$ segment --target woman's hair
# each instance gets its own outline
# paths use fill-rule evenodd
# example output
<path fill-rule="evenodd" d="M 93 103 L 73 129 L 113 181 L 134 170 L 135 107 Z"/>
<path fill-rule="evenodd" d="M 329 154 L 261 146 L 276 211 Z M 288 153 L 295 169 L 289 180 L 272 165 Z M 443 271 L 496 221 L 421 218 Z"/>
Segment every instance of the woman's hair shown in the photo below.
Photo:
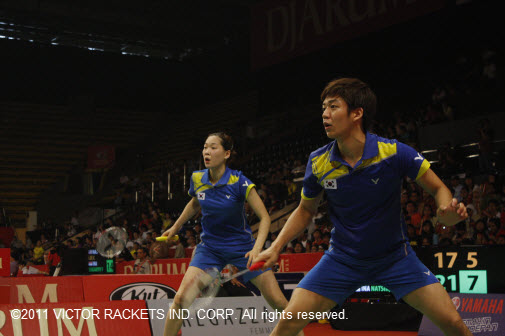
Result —
<path fill-rule="evenodd" d="M 233 162 L 234 159 L 237 154 L 237 153 L 234 149 L 234 143 L 233 139 L 230 135 L 225 132 L 213 132 L 215 133 L 211 133 L 206 137 L 214 136 L 218 137 L 221 141 L 221 145 L 222 145 L 225 151 L 230 151 L 230 156 L 227 160 L 226 162 L 228 165 Z"/>

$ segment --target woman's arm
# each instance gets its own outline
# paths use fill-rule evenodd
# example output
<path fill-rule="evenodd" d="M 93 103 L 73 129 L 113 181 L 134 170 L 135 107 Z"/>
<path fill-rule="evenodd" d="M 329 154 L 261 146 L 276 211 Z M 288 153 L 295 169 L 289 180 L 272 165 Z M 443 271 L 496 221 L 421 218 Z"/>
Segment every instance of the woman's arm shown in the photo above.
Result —
<path fill-rule="evenodd" d="M 185 223 L 196 215 L 200 209 L 200 205 L 197 199 L 194 196 L 188 203 L 179 217 L 175 223 L 167 230 L 161 235 L 170 238 L 178 232 L 184 223 Z"/>

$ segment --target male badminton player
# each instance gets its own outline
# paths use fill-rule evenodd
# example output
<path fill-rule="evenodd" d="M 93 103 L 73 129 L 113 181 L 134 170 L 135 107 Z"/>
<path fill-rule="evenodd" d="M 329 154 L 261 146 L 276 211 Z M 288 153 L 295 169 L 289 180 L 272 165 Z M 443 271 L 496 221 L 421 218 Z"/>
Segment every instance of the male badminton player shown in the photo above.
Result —
<path fill-rule="evenodd" d="M 164 232 L 162 236 L 172 237 L 180 230 L 181 226 L 202 209 L 202 224 L 201 243 L 197 246 L 190 264 L 186 272 L 170 309 L 176 310 L 189 307 L 199 293 L 198 279 L 205 274 L 204 270 L 210 268 L 216 268 L 220 271 L 226 264 L 232 264 L 240 270 L 246 269 L 258 255 L 261 251 L 269 231 L 270 218 L 265 207 L 252 182 L 239 171 L 230 169 L 227 165 L 233 154 L 233 140 L 227 133 L 211 133 L 206 139 L 202 153 L 206 169 L 193 172 L 190 182 L 189 194 L 192 198 L 172 227 Z M 272 308 L 282 311 L 287 306 L 287 301 L 279 287 L 272 270 L 247 272 L 243 277 L 244 282 L 251 281 L 260 291 Z M 244 204 L 246 200 L 260 220 L 257 240 L 253 238 L 251 230 L 245 216 Z M 164 332 L 165 336 L 176 335 L 181 326 L 183 320 L 167 318 L 175 314 L 167 314 Z"/>
<path fill-rule="evenodd" d="M 414 149 L 398 141 L 382 138 L 365 130 L 376 109 L 376 96 L 369 86 L 358 79 L 342 78 L 330 82 L 321 94 L 323 123 L 327 136 L 335 140 L 310 154 L 303 183 L 302 200 L 270 247 L 259 255 L 254 261 L 266 261 L 264 267 L 268 267 L 275 263 L 282 248 L 307 227 L 316 211 L 324 190 L 327 196 L 330 219 L 333 225 L 331 245 L 319 262 L 302 280 L 296 288 L 286 310 L 293 319 L 281 319 L 271 335 L 295 335 L 310 321 L 302 319 L 297 312 L 324 312 L 341 303 L 361 285 L 372 284 L 382 285 L 390 289 L 397 299 L 401 299 L 427 316 L 447 335 L 471 335 L 455 308 L 448 294 L 428 268 L 419 260 L 409 244 L 406 233 L 406 226 L 401 214 L 400 195 L 402 180 L 407 175 L 436 199 L 439 220 L 446 225 L 454 225 L 467 217 L 465 206 L 453 198 L 450 191 L 430 168 L 430 164 Z"/>

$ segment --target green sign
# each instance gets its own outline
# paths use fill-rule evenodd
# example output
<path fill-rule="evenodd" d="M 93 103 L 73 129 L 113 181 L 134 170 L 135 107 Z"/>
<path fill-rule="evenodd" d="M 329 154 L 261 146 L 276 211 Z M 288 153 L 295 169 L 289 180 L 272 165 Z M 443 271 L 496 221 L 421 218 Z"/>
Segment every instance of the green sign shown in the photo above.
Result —
<path fill-rule="evenodd" d="M 112 259 L 107 259 L 106 262 L 106 269 L 107 269 L 106 273 L 114 273 L 114 260 Z"/>
<path fill-rule="evenodd" d="M 487 270 L 459 270 L 459 285 L 460 293 L 481 294 L 487 294 Z"/>

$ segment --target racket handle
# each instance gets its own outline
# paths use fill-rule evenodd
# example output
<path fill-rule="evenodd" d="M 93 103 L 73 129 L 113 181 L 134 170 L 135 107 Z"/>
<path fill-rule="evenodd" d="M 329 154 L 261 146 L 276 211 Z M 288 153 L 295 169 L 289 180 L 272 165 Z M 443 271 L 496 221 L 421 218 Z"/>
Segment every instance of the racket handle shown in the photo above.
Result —
<path fill-rule="evenodd" d="M 156 238 L 156 241 L 165 241 L 170 240 L 171 241 L 175 241 L 179 240 L 179 239 L 178 235 L 175 235 L 173 236 L 169 239 L 168 240 L 167 236 L 161 236 Z"/>
<path fill-rule="evenodd" d="M 251 265 L 249 268 L 250 271 L 255 271 L 261 269 L 265 263 L 265 261 L 260 261 L 258 262 L 257 262 Z"/>

